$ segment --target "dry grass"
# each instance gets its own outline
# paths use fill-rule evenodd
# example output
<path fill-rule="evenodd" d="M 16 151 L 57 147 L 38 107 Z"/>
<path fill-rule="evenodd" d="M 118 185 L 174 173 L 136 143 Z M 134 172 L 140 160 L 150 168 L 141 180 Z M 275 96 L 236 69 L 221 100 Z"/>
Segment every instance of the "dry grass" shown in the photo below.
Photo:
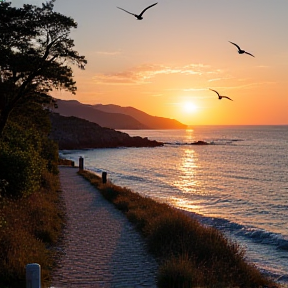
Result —
<path fill-rule="evenodd" d="M 66 159 L 60 158 L 58 158 L 58 165 L 59 165 L 73 166 L 73 168 L 75 164 L 74 161 Z"/>
<path fill-rule="evenodd" d="M 102 194 L 106 199 L 114 204 L 117 209 L 121 210 L 142 234 L 147 242 L 150 252 L 159 260 L 158 283 L 158 287 L 163 288 L 209 287 L 213 288 L 236 287 L 250 288 L 258 287 L 278 287 L 275 283 L 264 276 L 251 264 L 245 260 L 244 251 L 235 243 L 230 241 L 219 231 L 213 228 L 205 227 L 195 220 L 178 210 L 167 205 L 139 195 L 128 189 L 117 186 L 111 183 L 103 184 L 101 178 L 90 172 L 86 171 L 78 172 L 93 184 Z"/>
<path fill-rule="evenodd" d="M 53 254 L 51 247 L 56 243 L 61 232 L 64 221 L 64 215 L 60 206 L 58 187 L 58 177 L 47 172 L 42 176 L 43 188 L 39 191 L 32 194 L 25 198 L 15 200 L 9 199 L 0 199 L 0 287 L 25 287 L 25 268 L 28 263 L 37 263 L 41 265 L 42 281 L 49 281 L 51 271 L 54 265 Z"/>

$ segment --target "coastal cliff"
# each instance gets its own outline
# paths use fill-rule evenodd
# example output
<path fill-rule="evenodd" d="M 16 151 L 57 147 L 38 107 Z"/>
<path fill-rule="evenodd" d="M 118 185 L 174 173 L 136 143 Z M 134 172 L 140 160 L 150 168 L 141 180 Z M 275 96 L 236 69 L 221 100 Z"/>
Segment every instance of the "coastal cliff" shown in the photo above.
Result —
<path fill-rule="evenodd" d="M 101 127 L 97 124 L 73 116 L 69 117 L 65 117 L 55 113 L 51 113 L 50 117 L 52 128 L 49 138 L 55 141 L 58 145 L 60 150 L 66 149 L 69 150 L 95 148 L 106 148 L 129 147 L 152 147 L 163 146 L 163 143 L 136 136 L 137 137 L 132 137 L 125 133 L 108 128 Z"/>

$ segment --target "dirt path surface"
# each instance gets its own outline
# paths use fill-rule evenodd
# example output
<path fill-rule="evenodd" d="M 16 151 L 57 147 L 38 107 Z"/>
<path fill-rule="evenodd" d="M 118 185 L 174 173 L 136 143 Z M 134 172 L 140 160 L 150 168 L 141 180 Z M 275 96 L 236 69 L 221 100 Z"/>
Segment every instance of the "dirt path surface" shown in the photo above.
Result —
<path fill-rule="evenodd" d="M 59 262 L 59 268 L 57 268 L 53 276 L 52 287 L 59 288 L 69 287 L 74 288 L 105 288 L 111 287 L 116 288 L 148 287 L 150 288 L 157 287 L 155 278 L 157 269 L 157 264 L 154 258 L 147 253 L 144 241 L 138 233 L 121 212 L 117 210 L 101 196 L 100 192 L 86 180 L 77 174 L 78 168 L 63 167 L 59 167 L 60 173 L 61 188 L 67 211 L 67 225 L 65 232 L 63 243 L 63 254 Z"/>

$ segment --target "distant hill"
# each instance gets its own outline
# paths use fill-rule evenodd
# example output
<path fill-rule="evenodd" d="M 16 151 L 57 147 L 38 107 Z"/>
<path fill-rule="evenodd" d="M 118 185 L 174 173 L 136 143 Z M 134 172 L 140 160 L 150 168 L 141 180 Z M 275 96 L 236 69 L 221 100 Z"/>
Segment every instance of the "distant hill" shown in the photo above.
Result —
<path fill-rule="evenodd" d="M 52 129 L 49 138 L 53 140 L 57 143 L 60 150 L 66 149 L 70 150 L 77 149 L 100 148 L 132 147 L 152 147 L 163 146 L 163 143 L 136 136 L 132 137 L 125 133 L 109 128 L 104 128 L 95 123 L 82 119 L 73 116 L 69 117 L 62 116 L 56 113 L 51 113 L 50 117 Z"/>
<path fill-rule="evenodd" d="M 162 117 L 152 116 L 144 112 L 132 107 L 123 107 L 116 105 L 111 104 L 107 105 L 97 104 L 98 105 L 93 105 L 94 108 L 98 110 L 109 113 L 119 113 L 131 116 L 133 118 L 149 127 L 149 129 L 186 129 L 188 125 L 185 125 L 174 119 L 166 118 Z"/>
<path fill-rule="evenodd" d="M 87 120 L 96 123 L 100 126 L 115 129 L 148 129 L 148 127 L 144 125 L 132 117 L 128 115 L 117 113 L 109 113 L 101 111 L 96 109 L 91 105 L 83 104 L 75 100 L 62 100 L 58 99 L 57 102 L 58 108 L 54 111 L 61 115 L 66 116 L 73 116 Z"/>
<path fill-rule="evenodd" d="M 115 105 L 105 105 L 99 104 L 95 105 L 83 104 L 75 100 L 63 100 L 57 99 L 58 108 L 54 111 L 64 116 L 73 116 L 87 120 L 96 123 L 101 126 L 119 130 L 140 129 L 185 129 L 188 127 L 176 120 L 167 118 L 161 117 L 152 116 L 146 113 L 132 107 L 123 107 Z"/>

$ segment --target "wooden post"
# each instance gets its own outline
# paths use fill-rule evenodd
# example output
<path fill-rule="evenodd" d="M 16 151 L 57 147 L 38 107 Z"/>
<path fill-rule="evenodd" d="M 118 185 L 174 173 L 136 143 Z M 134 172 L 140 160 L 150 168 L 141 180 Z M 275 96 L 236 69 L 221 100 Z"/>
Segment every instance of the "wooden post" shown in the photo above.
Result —
<path fill-rule="evenodd" d="M 107 181 L 107 172 L 102 172 L 102 182 L 104 185 Z"/>
<path fill-rule="evenodd" d="M 27 264 L 26 267 L 26 288 L 41 288 L 41 272 L 40 265 L 36 263 L 31 263 L 33 264 Z"/>
<path fill-rule="evenodd" d="M 84 158 L 81 156 L 80 155 L 79 162 L 79 171 L 83 171 L 84 167 Z"/>

